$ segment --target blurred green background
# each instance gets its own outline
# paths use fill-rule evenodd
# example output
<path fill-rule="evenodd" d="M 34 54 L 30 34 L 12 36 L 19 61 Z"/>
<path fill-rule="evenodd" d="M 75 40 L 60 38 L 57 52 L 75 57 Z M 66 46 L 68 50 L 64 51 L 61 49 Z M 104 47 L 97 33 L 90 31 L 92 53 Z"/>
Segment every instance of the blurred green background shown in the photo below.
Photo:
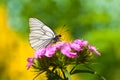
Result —
<path fill-rule="evenodd" d="M 28 40 L 29 28 L 28 22 L 29 18 L 34 17 L 39 19 L 52 28 L 52 29 L 57 30 L 61 30 L 62 26 L 66 25 L 65 28 L 69 30 L 69 31 L 62 34 L 63 35 L 71 41 L 71 40 L 79 38 L 81 39 L 88 40 L 90 44 L 96 46 L 101 53 L 103 55 L 99 56 L 95 56 L 95 62 L 98 63 L 94 65 L 94 69 L 108 80 L 119 80 L 120 78 L 120 17 L 120 0 L 1 0 L 0 3 L 0 80 L 30 80 L 34 77 L 35 73 L 26 69 L 27 60 L 26 62 L 27 57 L 32 57 L 33 55 L 34 50 L 30 47 Z M 99 80 L 95 75 L 89 74 L 80 74 L 78 75 L 74 75 L 73 79 L 76 80 Z M 39 80 L 38 77 L 37 80 Z M 43 80 L 42 77 L 41 80 Z"/>

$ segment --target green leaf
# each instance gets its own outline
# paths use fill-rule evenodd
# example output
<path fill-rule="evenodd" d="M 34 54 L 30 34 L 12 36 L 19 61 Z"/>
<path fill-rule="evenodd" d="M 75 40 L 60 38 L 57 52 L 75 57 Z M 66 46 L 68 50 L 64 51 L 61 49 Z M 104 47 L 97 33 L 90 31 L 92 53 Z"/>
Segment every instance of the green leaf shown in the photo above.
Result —
<path fill-rule="evenodd" d="M 89 73 L 94 74 L 96 72 L 89 70 L 77 70 L 79 69 L 75 70 L 70 74 L 82 73 Z"/>
<path fill-rule="evenodd" d="M 67 69 L 65 68 L 62 69 L 65 74 L 66 78 L 65 76 L 65 80 L 72 80 L 71 76 Z"/>
<path fill-rule="evenodd" d="M 83 73 L 88 73 L 96 75 L 100 80 L 107 80 L 105 78 L 96 72 L 95 71 L 87 70 L 77 70 L 79 69 L 75 70 L 70 74 L 73 75 L 71 74 Z"/>

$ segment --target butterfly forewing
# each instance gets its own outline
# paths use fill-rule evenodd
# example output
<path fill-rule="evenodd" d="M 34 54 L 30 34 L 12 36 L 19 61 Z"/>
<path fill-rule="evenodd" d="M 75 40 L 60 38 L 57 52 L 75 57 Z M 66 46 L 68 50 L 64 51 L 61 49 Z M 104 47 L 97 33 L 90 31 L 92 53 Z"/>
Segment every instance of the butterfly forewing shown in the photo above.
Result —
<path fill-rule="evenodd" d="M 36 30 L 42 30 L 52 33 L 50 34 L 54 34 L 53 30 L 51 29 L 39 20 L 35 18 L 30 18 L 29 21 L 30 29 L 34 30 L 38 29 Z"/>
<path fill-rule="evenodd" d="M 41 48 L 45 47 L 50 44 L 51 44 L 52 39 L 56 36 L 54 32 L 47 26 L 43 23 L 37 19 L 35 18 L 31 18 L 29 19 L 30 31 L 29 38 L 31 46 L 36 50 L 40 49 Z"/>

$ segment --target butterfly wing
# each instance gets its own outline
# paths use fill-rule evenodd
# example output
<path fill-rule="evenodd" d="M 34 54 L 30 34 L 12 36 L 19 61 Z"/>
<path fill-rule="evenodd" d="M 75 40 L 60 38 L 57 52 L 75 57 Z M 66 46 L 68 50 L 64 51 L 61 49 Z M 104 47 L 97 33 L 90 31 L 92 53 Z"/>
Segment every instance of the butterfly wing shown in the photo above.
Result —
<path fill-rule="evenodd" d="M 52 29 L 51 29 L 39 20 L 35 18 L 31 18 L 29 19 L 30 31 L 29 38 L 31 46 L 34 48 L 32 49 L 38 50 L 38 49 L 46 47 L 47 45 L 51 44 L 52 40 L 55 36 L 55 34 Z"/>

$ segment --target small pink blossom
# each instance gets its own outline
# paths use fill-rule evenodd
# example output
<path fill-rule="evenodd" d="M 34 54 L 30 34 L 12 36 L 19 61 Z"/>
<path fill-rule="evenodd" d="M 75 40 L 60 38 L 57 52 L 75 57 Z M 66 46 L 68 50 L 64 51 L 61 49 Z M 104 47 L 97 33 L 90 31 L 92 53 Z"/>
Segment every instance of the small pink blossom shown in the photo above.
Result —
<path fill-rule="evenodd" d="M 69 44 L 67 44 L 63 46 L 61 50 L 61 52 L 65 55 L 70 58 L 76 57 L 77 55 L 77 53 L 71 52 L 71 46 L 70 48 Z"/>
<path fill-rule="evenodd" d="M 47 57 L 51 57 L 55 54 L 56 48 L 57 47 L 52 46 L 48 46 L 47 48 L 46 46 L 46 51 L 45 56 Z"/>
<path fill-rule="evenodd" d="M 88 45 L 88 41 L 85 41 L 77 39 L 73 41 L 75 42 L 73 43 L 79 44 L 81 47 L 86 46 Z"/>
<path fill-rule="evenodd" d="M 37 50 L 34 55 L 35 58 L 41 58 L 44 54 L 45 56 L 46 50 L 45 48 L 44 48 Z"/>
<path fill-rule="evenodd" d="M 60 42 L 53 46 L 56 47 L 57 50 L 62 49 L 60 48 L 66 44 L 67 43 L 63 41 L 61 42 Z"/>
<path fill-rule="evenodd" d="M 74 43 L 79 44 L 83 43 L 82 42 L 82 40 L 78 39 L 74 40 Z"/>
<path fill-rule="evenodd" d="M 88 41 L 82 41 L 81 46 L 87 46 L 88 45 Z"/>
<path fill-rule="evenodd" d="M 95 47 L 90 45 L 91 46 L 88 46 L 90 51 L 97 54 L 97 55 L 101 55 L 97 50 Z"/>
<path fill-rule="evenodd" d="M 77 51 L 81 51 L 82 49 L 80 45 L 75 43 L 70 43 L 70 47 L 75 50 Z"/>
<path fill-rule="evenodd" d="M 27 61 L 28 61 L 27 68 L 28 70 L 33 64 L 34 58 L 28 58 Z"/>

